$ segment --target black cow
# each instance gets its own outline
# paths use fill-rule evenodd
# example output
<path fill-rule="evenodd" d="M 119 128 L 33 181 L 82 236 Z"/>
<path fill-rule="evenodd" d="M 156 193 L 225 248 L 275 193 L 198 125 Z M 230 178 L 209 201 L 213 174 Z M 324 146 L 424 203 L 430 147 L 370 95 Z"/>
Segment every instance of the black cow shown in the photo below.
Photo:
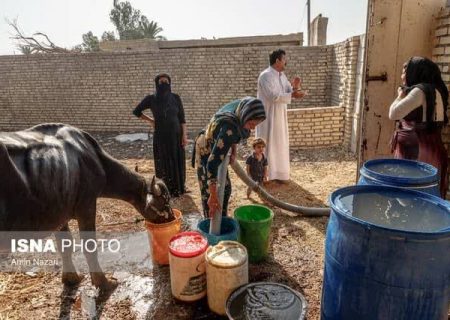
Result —
<path fill-rule="evenodd" d="M 106 153 L 92 136 L 82 130 L 63 124 L 42 124 L 23 131 L 0 133 L 0 231 L 66 231 L 70 235 L 68 224 L 69 219 L 77 219 L 80 231 L 95 231 L 96 201 L 98 197 L 121 199 L 130 203 L 148 220 L 156 223 L 174 219 L 169 205 L 170 195 L 164 183 L 154 177 L 151 183 L 147 183 L 144 178 L 130 170 Z M 71 258 L 70 249 L 63 252 L 63 274 L 62 279 L 65 284 L 75 284 L 81 279 L 76 272 Z M 103 272 L 90 272 L 92 283 L 97 287 L 106 288 L 109 284 Z M 101 270 L 97 258 L 97 253 L 85 253 L 90 270 Z"/>

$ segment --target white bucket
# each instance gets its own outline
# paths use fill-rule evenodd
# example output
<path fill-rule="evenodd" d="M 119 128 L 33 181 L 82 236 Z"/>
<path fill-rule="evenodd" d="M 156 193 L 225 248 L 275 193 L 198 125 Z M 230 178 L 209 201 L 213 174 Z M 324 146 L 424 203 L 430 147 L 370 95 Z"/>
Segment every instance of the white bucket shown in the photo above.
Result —
<path fill-rule="evenodd" d="M 208 246 L 207 240 L 198 232 L 184 232 L 175 236 L 170 240 L 169 247 L 170 278 L 172 295 L 177 299 L 183 301 L 196 301 L 202 298 L 206 295 L 205 253 Z"/>
<path fill-rule="evenodd" d="M 221 241 L 215 246 L 209 247 L 206 254 L 207 295 L 209 308 L 214 312 L 220 315 L 226 315 L 226 302 L 230 294 L 238 287 L 248 283 L 248 258 L 246 248 L 240 243 L 233 241 Z"/>

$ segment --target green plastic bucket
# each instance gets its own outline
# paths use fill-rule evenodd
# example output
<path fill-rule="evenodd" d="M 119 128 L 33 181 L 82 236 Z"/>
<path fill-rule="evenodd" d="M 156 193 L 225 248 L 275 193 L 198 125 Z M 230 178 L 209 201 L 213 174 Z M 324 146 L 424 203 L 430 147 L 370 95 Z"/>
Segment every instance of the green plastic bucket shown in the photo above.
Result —
<path fill-rule="evenodd" d="M 240 230 L 238 240 L 241 243 L 247 248 L 249 261 L 253 263 L 259 262 L 265 259 L 268 253 L 270 231 L 273 218 L 273 211 L 270 209 L 262 205 L 245 205 L 237 208 L 234 212 L 234 218 L 239 222 Z"/>

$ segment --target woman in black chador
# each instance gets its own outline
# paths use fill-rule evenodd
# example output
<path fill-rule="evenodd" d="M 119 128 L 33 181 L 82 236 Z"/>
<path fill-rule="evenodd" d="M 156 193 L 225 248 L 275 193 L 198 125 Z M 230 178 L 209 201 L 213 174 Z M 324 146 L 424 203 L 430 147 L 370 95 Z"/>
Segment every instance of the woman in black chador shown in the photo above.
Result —
<path fill-rule="evenodd" d="M 172 196 L 177 197 L 185 192 L 185 152 L 184 148 L 187 144 L 187 135 L 184 111 L 181 99 L 178 95 L 171 92 L 171 79 L 169 75 L 165 74 L 159 74 L 155 79 L 156 93 L 145 97 L 133 111 L 134 115 L 148 122 L 154 128 L 153 145 L 153 151 L 155 166 L 156 176 L 164 181 L 168 188 Z M 153 118 L 143 113 L 144 109 L 150 109 L 153 115 Z"/>

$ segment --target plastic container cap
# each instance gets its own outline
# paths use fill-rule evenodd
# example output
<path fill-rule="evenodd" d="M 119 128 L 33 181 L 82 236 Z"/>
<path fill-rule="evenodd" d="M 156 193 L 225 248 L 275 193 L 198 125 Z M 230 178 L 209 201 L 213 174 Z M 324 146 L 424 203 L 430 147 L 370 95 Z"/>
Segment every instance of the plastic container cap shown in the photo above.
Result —
<path fill-rule="evenodd" d="M 208 244 L 207 240 L 198 232 L 182 232 L 172 237 L 169 243 L 169 251 L 174 255 L 178 257 L 183 257 L 185 258 L 194 257 L 201 254 L 207 250 Z"/>
<path fill-rule="evenodd" d="M 207 260 L 212 264 L 219 267 L 233 267 L 241 265 L 247 261 L 247 251 L 245 247 L 241 244 L 237 242 L 233 241 L 220 241 L 216 246 L 210 247 L 206 254 Z"/>

